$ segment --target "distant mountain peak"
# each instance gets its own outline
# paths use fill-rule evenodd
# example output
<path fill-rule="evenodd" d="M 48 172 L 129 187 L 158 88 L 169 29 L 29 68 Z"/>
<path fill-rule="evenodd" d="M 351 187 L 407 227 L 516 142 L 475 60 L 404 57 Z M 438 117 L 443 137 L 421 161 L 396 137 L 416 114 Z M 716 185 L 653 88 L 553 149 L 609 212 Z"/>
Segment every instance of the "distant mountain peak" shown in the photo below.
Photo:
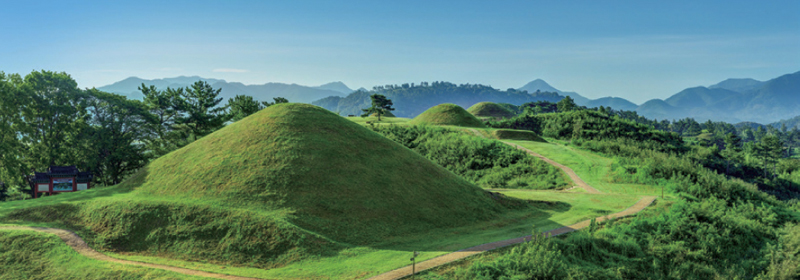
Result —
<path fill-rule="evenodd" d="M 751 90 L 761 86 L 764 82 L 749 78 L 729 78 L 719 83 L 709 86 L 710 89 L 719 88 L 733 91 L 738 92 L 743 92 Z"/>
<path fill-rule="evenodd" d="M 346 94 L 353 93 L 351 92 L 355 91 L 346 86 L 343 82 L 339 81 L 335 81 L 337 82 L 332 82 L 328 83 L 315 87 L 314 88 L 334 91 L 339 92 Z"/>
<path fill-rule="evenodd" d="M 517 90 L 526 90 L 531 93 L 536 91 L 561 93 L 561 91 L 555 88 L 550 85 L 545 81 L 541 79 L 535 79 Z"/>

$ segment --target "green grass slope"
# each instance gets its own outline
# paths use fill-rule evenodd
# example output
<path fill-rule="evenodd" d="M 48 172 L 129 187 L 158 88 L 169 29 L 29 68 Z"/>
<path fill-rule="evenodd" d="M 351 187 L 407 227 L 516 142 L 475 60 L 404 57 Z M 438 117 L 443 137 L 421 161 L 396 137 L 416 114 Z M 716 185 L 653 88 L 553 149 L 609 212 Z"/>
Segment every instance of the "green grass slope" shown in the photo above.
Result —
<path fill-rule="evenodd" d="M 316 106 L 300 104 L 289 104 L 268 108 L 248 118 L 233 124 L 186 147 L 152 162 L 146 171 L 139 173 L 127 182 L 140 192 L 155 195 L 202 197 L 214 197 L 232 204 L 291 209 L 290 222 L 348 243 L 359 243 L 379 237 L 400 234 L 408 230 L 422 230 L 426 228 L 462 225 L 470 221 L 489 218 L 493 212 L 502 210 L 482 190 L 406 148 L 367 129 Z"/>
<path fill-rule="evenodd" d="M 525 141 L 546 142 L 546 141 L 535 133 L 531 131 L 523 130 L 501 129 L 491 130 L 491 134 L 494 138 L 502 140 L 521 140 Z"/>
<path fill-rule="evenodd" d="M 483 117 L 506 118 L 510 118 L 516 116 L 513 112 L 494 102 L 481 102 L 474 105 L 467 109 L 467 113 L 468 112 L 477 117 Z"/>
<path fill-rule="evenodd" d="M 485 125 L 477 118 L 458 105 L 446 103 L 447 104 L 441 104 L 430 108 L 410 121 L 409 124 L 416 125 L 449 125 L 469 127 L 485 127 Z"/>
<path fill-rule="evenodd" d="M 368 245 L 389 239 L 468 225 L 497 218 L 508 212 L 504 206 L 481 189 L 403 146 L 322 108 L 305 104 L 278 104 L 263 110 L 154 161 L 145 168 L 118 186 L 9 204 L 9 209 L 0 209 L 0 221 L 28 224 L 40 224 L 71 229 L 81 233 L 94 248 L 185 260 L 273 268 L 304 259 L 331 256 L 351 245 Z"/>
<path fill-rule="evenodd" d="M 66 244 L 59 238 L 54 235 L 36 232 L 12 230 L 0 230 L 0 279 L 138 279 L 209 279 L 202 277 L 197 277 L 156 269 L 98 261 L 80 255 Z"/>

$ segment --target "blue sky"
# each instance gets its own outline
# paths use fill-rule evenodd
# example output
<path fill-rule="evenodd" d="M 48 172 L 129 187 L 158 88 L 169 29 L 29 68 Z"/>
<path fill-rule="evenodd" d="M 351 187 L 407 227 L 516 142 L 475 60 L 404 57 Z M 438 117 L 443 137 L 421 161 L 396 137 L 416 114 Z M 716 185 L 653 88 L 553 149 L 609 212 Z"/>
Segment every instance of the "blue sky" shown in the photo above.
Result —
<path fill-rule="evenodd" d="M 591 98 L 618 96 L 640 103 L 652 98 L 665 98 L 687 87 L 712 84 L 728 78 L 752 78 L 764 80 L 800 70 L 800 1 L 279 1 L 3 1 L 0 11 L 0 72 L 25 74 L 38 69 L 66 71 L 83 87 L 98 87 L 133 76 L 149 79 L 190 75 L 254 84 L 277 82 L 316 85 L 340 80 L 352 88 L 425 81 L 486 84 L 500 89 L 517 88 L 539 77 L 560 90 L 574 91 Z"/>

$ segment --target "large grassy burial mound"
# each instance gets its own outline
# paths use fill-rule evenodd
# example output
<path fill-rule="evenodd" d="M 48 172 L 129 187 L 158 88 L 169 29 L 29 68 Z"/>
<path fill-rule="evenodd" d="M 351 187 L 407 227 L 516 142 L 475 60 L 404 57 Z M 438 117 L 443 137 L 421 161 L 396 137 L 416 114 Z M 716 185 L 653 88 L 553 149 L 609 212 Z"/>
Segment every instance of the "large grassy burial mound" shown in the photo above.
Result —
<path fill-rule="evenodd" d="M 190 260 L 199 259 L 264 267 L 274 267 L 310 256 L 324 256 L 351 245 L 365 245 L 397 237 L 423 233 L 435 229 L 463 226 L 499 217 L 507 209 L 486 192 L 407 148 L 322 108 L 304 104 L 277 104 L 232 124 L 189 145 L 159 158 L 118 186 L 110 188 L 124 194 L 91 198 L 79 202 L 57 203 L 14 211 L 4 219 L 52 223 L 84 233 L 91 244 L 102 249 L 148 254 Z M 103 189 L 73 195 L 93 195 Z"/>
<path fill-rule="evenodd" d="M 471 220 L 486 218 L 499 209 L 483 191 L 410 150 L 370 130 L 313 105 L 290 104 L 272 107 L 231 125 L 188 146 L 154 161 L 147 170 L 135 176 L 127 183 L 146 194 L 218 198 L 229 203 L 291 209 L 293 222 L 305 228 L 352 242 L 359 242 L 370 236 L 381 236 L 406 231 L 410 225 L 418 230 L 431 227 L 462 225 Z"/>
<path fill-rule="evenodd" d="M 485 125 L 477 118 L 458 105 L 446 103 L 448 104 L 441 104 L 430 108 L 410 121 L 409 124 L 416 125 L 450 125 L 468 127 L 485 127 Z"/>
<path fill-rule="evenodd" d="M 515 114 L 502 106 L 496 103 L 490 102 L 481 102 L 474 105 L 467 109 L 467 113 L 468 112 L 477 117 L 505 118 L 510 118 L 515 116 Z"/>

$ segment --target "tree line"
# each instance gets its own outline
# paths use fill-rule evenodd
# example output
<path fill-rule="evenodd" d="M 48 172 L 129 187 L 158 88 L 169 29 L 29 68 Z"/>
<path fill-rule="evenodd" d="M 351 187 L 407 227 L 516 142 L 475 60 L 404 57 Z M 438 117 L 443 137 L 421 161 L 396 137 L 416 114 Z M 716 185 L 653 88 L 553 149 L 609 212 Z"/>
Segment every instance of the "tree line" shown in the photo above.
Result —
<path fill-rule="evenodd" d="M 289 102 L 284 98 L 274 98 L 274 102 L 259 102 L 250 96 L 239 95 L 222 104 L 223 99 L 218 97 L 221 90 L 212 88 L 207 82 L 199 81 L 188 87 L 160 89 L 142 84 L 139 88 L 144 96 L 143 101 L 130 100 L 123 96 L 94 89 L 81 89 L 68 73 L 42 70 L 25 75 L 0 73 L 0 173 L 0 199 L 22 199 L 30 196 L 31 191 L 24 179 L 32 170 L 43 171 L 52 165 L 76 165 L 82 170 L 93 171 L 96 185 L 116 185 L 153 159 L 186 145 L 225 126 L 273 104 Z"/>

